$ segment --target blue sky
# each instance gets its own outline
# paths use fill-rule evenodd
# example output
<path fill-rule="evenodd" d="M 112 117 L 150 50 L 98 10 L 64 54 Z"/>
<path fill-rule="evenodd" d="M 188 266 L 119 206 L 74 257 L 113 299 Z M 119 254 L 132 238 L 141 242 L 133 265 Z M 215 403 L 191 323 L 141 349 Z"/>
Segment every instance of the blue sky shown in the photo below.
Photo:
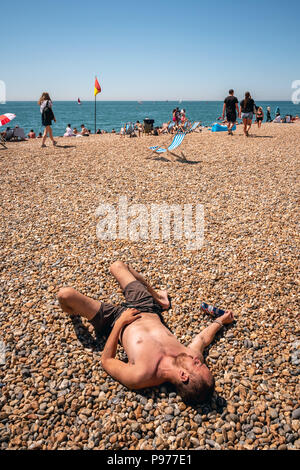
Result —
<path fill-rule="evenodd" d="M 154 0 L 146 2 L 74 0 L 69 2 L 55 0 L 35 1 L 14 0 L 11 13 L 5 16 L 1 25 L 2 38 L 7 38 L 1 54 L 0 79 L 6 83 L 6 100 L 37 100 L 42 91 L 49 91 L 54 100 L 93 99 L 94 77 L 96 74 L 103 90 L 97 99 L 108 100 L 222 100 L 232 86 L 240 97 L 248 89 L 257 100 L 291 100 L 291 82 L 300 78 L 299 36 L 300 0 L 279 1 L 275 0 L 253 0 L 249 3 L 238 0 L 192 0 L 184 1 Z"/>

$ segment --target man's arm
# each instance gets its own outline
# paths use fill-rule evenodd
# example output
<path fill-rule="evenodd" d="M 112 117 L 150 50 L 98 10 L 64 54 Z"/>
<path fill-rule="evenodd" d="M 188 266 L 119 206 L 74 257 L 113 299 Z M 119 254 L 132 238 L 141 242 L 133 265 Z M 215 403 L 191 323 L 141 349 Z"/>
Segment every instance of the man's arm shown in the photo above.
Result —
<path fill-rule="evenodd" d="M 226 105 L 225 101 L 223 105 L 222 115 L 222 119 L 224 119 Z"/>
<path fill-rule="evenodd" d="M 131 364 L 125 363 L 115 358 L 118 343 L 119 335 L 124 326 L 129 324 L 141 317 L 136 309 L 132 308 L 125 310 L 116 322 L 108 338 L 102 354 L 101 361 L 103 367 L 107 373 L 127 387 L 130 388 L 135 388 L 138 386 L 139 378 L 139 372 L 136 366 Z"/>
<path fill-rule="evenodd" d="M 216 334 L 223 326 L 223 325 L 232 323 L 234 320 L 232 311 L 226 311 L 224 315 L 214 319 L 212 323 L 200 333 L 196 336 L 188 347 L 193 350 L 193 352 L 202 354 L 204 349 L 212 342 Z"/>

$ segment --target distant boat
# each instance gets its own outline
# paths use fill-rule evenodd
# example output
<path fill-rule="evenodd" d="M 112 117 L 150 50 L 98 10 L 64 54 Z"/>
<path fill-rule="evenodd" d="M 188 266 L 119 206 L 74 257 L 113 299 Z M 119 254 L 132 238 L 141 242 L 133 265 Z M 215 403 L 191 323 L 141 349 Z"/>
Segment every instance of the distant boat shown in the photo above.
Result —
<path fill-rule="evenodd" d="M 183 100 L 181 99 L 179 99 L 179 103 L 182 103 Z"/>
<path fill-rule="evenodd" d="M 79 97 L 77 101 L 80 106 L 81 104 L 81 102 Z"/>
<path fill-rule="evenodd" d="M 138 104 L 142 104 L 143 102 L 142 101 L 138 101 Z"/>

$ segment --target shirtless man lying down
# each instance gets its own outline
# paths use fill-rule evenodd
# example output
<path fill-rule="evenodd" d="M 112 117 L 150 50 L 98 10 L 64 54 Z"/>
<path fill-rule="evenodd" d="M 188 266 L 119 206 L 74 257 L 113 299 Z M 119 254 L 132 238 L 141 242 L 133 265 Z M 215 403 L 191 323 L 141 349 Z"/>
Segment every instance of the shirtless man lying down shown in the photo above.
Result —
<path fill-rule="evenodd" d="M 110 271 L 119 283 L 123 291 L 126 301 L 121 305 L 102 303 L 79 293 L 75 289 L 68 287 L 60 289 L 58 298 L 63 311 L 73 315 L 80 315 L 88 319 L 98 332 L 109 335 L 102 354 L 102 365 L 108 374 L 130 389 L 140 389 L 159 385 L 165 382 L 170 382 L 176 386 L 178 392 L 187 403 L 195 404 L 210 398 L 214 390 L 214 378 L 204 362 L 203 351 L 213 340 L 217 332 L 225 325 L 233 322 L 233 315 L 231 311 L 226 311 L 224 315 L 214 320 L 211 324 L 195 337 L 188 347 L 183 346 L 164 324 L 162 312 L 170 308 L 169 298 L 166 291 L 155 291 L 147 282 L 142 275 L 138 273 L 131 267 L 120 261 L 116 261 L 110 266 Z M 128 363 L 115 359 L 118 343 L 122 345 L 127 354 Z"/>

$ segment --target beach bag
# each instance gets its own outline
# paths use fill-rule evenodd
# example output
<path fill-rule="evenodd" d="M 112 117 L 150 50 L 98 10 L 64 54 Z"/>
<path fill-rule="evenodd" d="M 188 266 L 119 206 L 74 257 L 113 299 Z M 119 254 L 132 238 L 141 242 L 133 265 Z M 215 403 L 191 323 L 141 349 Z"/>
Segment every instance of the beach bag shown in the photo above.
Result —
<path fill-rule="evenodd" d="M 54 115 L 52 109 L 49 105 L 49 101 L 48 100 L 44 109 L 43 110 L 43 114 L 42 112 L 43 117 L 43 121 L 48 122 L 54 120 Z"/>

